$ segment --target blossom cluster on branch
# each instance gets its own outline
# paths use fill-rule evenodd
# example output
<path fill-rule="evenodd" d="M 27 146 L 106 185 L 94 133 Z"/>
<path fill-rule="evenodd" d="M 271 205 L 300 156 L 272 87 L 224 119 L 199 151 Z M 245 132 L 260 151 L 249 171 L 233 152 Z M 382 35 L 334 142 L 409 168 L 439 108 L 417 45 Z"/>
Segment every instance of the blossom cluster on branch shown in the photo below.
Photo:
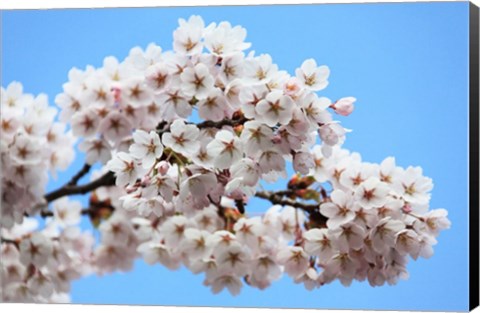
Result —
<path fill-rule="evenodd" d="M 292 75 L 279 69 L 268 54 L 244 53 L 251 45 L 245 42 L 246 30 L 239 26 L 232 27 L 228 22 L 206 25 L 200 17 L 192 16 L 188 21 L 181 19 L 174 33 L 173 51 L 165 51 L 153 43 L 144 50 L 135 47 L 122 63 L 114 57 L 106 57 L 101 68 L 72 69 L 56 102 L 61 107 L 60 122 L 53 122 L 55 111 L 44 102 L 27 105 L 18 83 L 11 84 L 2 94 L 2 197 L 7 206 L 2 212 L 2 250 L 10 256 L 1 268 L 6 301 L 53 301 L 64 296 L 69 280 L 94 272 L 98 274 L 131 270 L 135 259 L 141 257 L 149 264 L 160 264 L 174 271 L 183 265 L 194 273 L 205 273 L 204 284 L 217 293 L 226 288 L 234 295 L 239 293 L 244 283 L 260 289 L 266 288 L 285 274 L 310 290 L 338 279 L 346 286 L 354 280 L 367 280 L 373 286 L 395 283 L 408 275 L 406 266 L 409 258 L 430 257 L 440 231 L 451 226 L 445 209 L 429 210 L 432 181 L 417 167 L 400 168 L 391 156 L 379 164 L 363 162 L 359 154 L 340 148 L 348 132 L 331 114 L 349 116 L 356 98 L 346 97 L 333 101 L 316 93 L 328 87 L 329 68 L 309 58 Z M 82 138 L 78 148 L 86 153 L 85 167 L 62 188 L 43 195 L 48 169 L 63 168 L 72 160 L 74 137 Z M 101 234 L 98 243 L 77 228 L 81 215 L 86 215 Z M 256 196 L 273 205 L 260 216 L 249 215 L 249 202 Z M 290 166 L 295 173 L 283 190 L 264 190 L 262 185 L 286 178 Z M 29 218 L 21 225 L 24 215 L 37 215 L 48 219 L 44 230 L 28 228 Z M 41 178 L 20 180 L 14 166 L 26 169 L 40 168 Z M 82 209 L 80 203 L 69 200 L 68 195 L 90 194 L 88 209 Z M 104 166 L 90 175 L 91 182 L 82 186 L 76 183 L 98 162 Z M 29 195 L 27 203 L 14 201 L 21 193 Z M 50 117 L 30 119 L 30 111 Z M 65 133 L 64 123 L 71 125 L 71 132 Z"/>
<path fill-rule="evenodd" d="M 49 173 L 56 177 L 57 170 L 66 170 L 75 157 L 74 144 L 76 140 L 69 131 L 66 131 L 66 124 L 55 120 L 57 109 L 49 105 L 46 94 L 41 94 L 35 97 L 30 94 L 24 94 L 22 84 L 13 81 L 6 89 L 1 88 L 1 124 L 0 143 L 2 200 L 2 207 L 0 223 L 2 227 L 10 228 L 22 222 L 25 214 L 32 215 L 37 214 L 46 203 L 43 199 Z"/>
<path fill-rule="evenodd" d="M 82 231 L 77 225 L 80 219 L 80 203 L 63 198 L 53 204 L 55 214 L 55 218 L 47 220 L 47 227 L 40 229 L 38 220 L 31 218 L 26 218 L 23 222 L 10 229 L 2 229 L 1 233 L 2 239 L 0 252 L 1 256 L 1 294 L 3 302 L 27 302 L 66 303 L 70 302 L 70 289 L 71 281 L 92 273 L 92 250 L 96 241 L 89 231 Z"/>

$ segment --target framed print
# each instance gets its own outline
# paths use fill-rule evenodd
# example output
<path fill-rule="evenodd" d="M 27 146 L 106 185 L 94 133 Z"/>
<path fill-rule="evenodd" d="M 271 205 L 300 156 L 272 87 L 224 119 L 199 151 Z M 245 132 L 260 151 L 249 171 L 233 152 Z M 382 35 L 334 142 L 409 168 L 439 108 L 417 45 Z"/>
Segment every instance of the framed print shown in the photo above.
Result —
<path fill-rule="evenodd" d="M 1 217 L 1 300 L 6 303 L 54 303 L 343 310 L 468 311 L 478 306 L 479 283 L 478 88 L 478 7 L 468 2 L 450 2 L 175 6 L 167 7 L 24 10 L 1 10 Z"/>

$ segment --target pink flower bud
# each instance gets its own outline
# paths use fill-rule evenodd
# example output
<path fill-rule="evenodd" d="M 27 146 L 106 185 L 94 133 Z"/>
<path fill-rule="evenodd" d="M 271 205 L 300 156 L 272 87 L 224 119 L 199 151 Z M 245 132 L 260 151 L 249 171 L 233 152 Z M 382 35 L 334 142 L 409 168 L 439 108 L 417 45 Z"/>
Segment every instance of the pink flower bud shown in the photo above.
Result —
<path fill-rule="evenodd" d="M 169 168 L 169 164 L 165 161 L 160 161 L 156 166 L 157 171 L 162 175 L 166 175 L 167 172 Z"/>
<path fill-rule="evenodd" d="M 138 187 L 136 186 L 127 186 L 125 189 L 126 192 L 128 193 L 132 193 L 138 190 Z"/>
<path fill-rule="evenodd" d="M 352 97 L 345 97 L 347 98 L 342 98 L 332 105 L 332 107 L 338 115 L 347 116 L 352 113 L 354 109 L 354 105 L 353 104 L 356 100 L 356 98 Z"/>
<path fill-rule="evenodd" d="M 274 135 L 272 139 L 271 138 L 272 143 L 276 144 L 280 144 L 282 141 L 282 137 L 280 135 L 276 134 L 277 135 Z"/>
<path fill-rule="evenodd" d="M 111 90 L 113 94 L 115 101 L 116 102 L 120 102 L 121 90 L 121 88 L 116 86 L 115 86 L 111 88 Z"/>
<path fill-rule="evenodd" d="M 411 208 L 410 204 L 405 204 L 402 208 L 403 213 L 407 214 L 412 212 L 412 206 Z"/>
<path fill-rule="evenodd" d="M 143 177 L 141 181 L 141 185 L 143 186 L 147 186 L 150 185 L 151 181 L 151 180 L 150 176 L 147 175 Z"/>

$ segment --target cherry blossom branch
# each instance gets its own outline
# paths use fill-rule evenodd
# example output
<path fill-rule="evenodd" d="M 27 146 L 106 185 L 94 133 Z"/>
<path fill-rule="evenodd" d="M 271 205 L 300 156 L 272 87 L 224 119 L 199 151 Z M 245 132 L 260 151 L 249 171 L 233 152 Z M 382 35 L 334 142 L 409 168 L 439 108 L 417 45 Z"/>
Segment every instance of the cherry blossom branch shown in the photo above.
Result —
<path fill-rule="evenodd" d="M 320 213 L 319 208 L 319 204 L 307 204 L 283 198 L 285 196 L 292 196 L 293 191 L 286 190 L 286 191 L 271 192 L 269 191 L 257 191 L 255 195 L 256 197 L 264 199 L 270 201 L 272 204 L 285 205 L 291 206 L 302 210 L 309 213 L 311 222 L 315 223 L 312 225 L 316 225 L 322 227 L 326 224 L 327 218 Z"/>
<path fill-rule="evenodd" d="M 245 202 L 244 204 L 243 200 L 235 199 L 237 200 L 234 200 L 236 206 L 238 210 L 241 214 L 244 214 L 245 212 Z"/>
<path fill-rule="evenodd" d="M 60 188 L 49 193 L 44 196 L 45 200 L 49 203 L 55 200 L 64 196 L 70 195 L 85 194 L 94 190 L 100 187 L 113 186 L 115 183 L 115 177 L 113 172 L 108 172 L 103 175 L 95 180 L 89 183 L 82 185 L 69 185 L 68 183 Z"/>
<path fill-rule="evenodd" d="M 81 210 L 81 215 L 87 215 L 92 213 L 95 212 L 95 208 L 85 208 Z M 54 215 L 55 214 L 51 211 L 42 211 L 40 214 L 40 215 L 42 218 L 49 217 L 53 217 Z"/>
<path fill-rule="evenodd" d="M 225 209 L 219 202 L 215 202 L 211 197 L 209 194 L 207 197 L 211 203 L 217 207 L 217 213 L 221 218 L 225 220 Z"/>
<path fill-rule="evenodd" d="M 234 127 L 240 125 L 241 125 L 248 121 L 248 119 L 242 116 L 243 117 L 228 119 L 230 118 L 226 118 L 219 121 L 215 121 L 207 120 L 203 122 L 196 124 L 196 125 L 199 129 L 212 128 L 216 128 L 220 129 L 224 126 L 229 126 Z M 164 133 L 169 131 L 171 126 L 167 126 L 165 122 L 162 122 L 158 124 L 156 129 L 158 134 L 161 136 Z"/>
<path fill-rule="evenodd" d="M 16 246 L 18 249 L 19 244 L 17 240 L 8 239 L 3 237 L 0 238 L 1 243 L 12 244 Z"/>
<path fill-rule="evenodd" d="M 90 171 L 91 167 L 92 166 L 86 163 L 80 170 L 77 174 L 75 174 L 72 178 L 67 184 L 67 185 L 72 186 L 77 185 L 78 181 Z"/>
<path fill-rule="evenodd" d="M 248 121 L 248 119 L 244 117 L 241 117 L 237 119 L 223 119 L 217 122 L 209 120 L 200 123 L 196 125 L 199 129 L 210 128 L 221 128 L 224 126 L 232 126 L 232 127 L 236 126 L 241 125 Z"/>
<path fill-rule="evenodd" d="M 310 214 L 317 210 L 318 210 L 319 206 L 318 204 L 307 204 L 294 201 L 293 201 L 289 199 L 284 199 L 282 196 L 275 192 L 263 191 L 258 191 L 255 195 L 256 197 L 268 200 L 273 204 L 286 205 L 298 208 L 303 210 Z"/>

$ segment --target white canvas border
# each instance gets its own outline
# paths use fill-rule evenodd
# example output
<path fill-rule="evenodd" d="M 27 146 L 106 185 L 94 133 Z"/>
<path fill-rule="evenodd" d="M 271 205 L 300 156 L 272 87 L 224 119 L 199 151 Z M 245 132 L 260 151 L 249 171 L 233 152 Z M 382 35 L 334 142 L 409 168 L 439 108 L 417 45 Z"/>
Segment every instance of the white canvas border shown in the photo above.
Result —
<path fill-rule="evenodd" d="M 220 0 L 177 0 L 175 1 L 169 0 L 86 0 L 82 1 L 74 0 L 66 2 L 51 0 L 42 0 L 41 2 L 32 0 L 17 0 L 13 1 L 3 1 L 0 5 L 0 9 L 37 9 L 60 8 L 96 8 L 119 7 L 130 7 L 181 6 L 197 6 L 220 5 L 233 5 L 284 4 L 303 4 L 326 3 L 367 3 L 390 2 L 425 2 L 427 1 L 405 0 L 358 0 L 354 1 L 342 0 Z M 463 0 L 430 0 L 427 2 L 466 2 Z M 480 0 L 472 0 L 476 5 L 480 5 Z"/>

